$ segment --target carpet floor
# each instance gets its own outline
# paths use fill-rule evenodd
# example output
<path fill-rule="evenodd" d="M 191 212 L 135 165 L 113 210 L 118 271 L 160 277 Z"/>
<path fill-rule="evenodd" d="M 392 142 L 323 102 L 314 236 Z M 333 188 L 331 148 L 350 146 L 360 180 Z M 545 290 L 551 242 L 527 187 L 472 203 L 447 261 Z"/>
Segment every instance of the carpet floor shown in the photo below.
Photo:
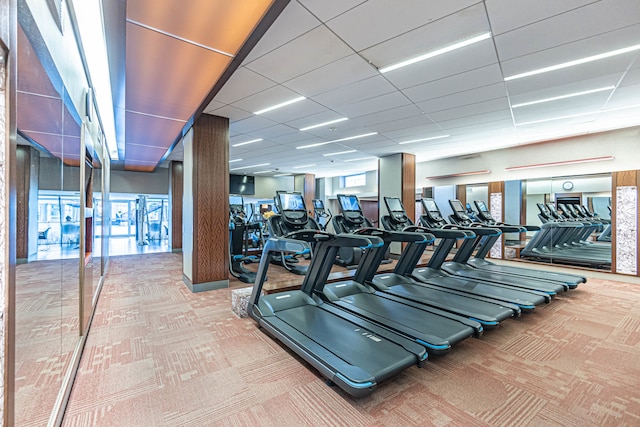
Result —
<path fill-rule="evenodd" d="M 182 282 L 181 256 L 176 254 L 153 254 L 112 258 L 63 423 L 67 427 L 104 426 L 367 426 L 453 425 L 470 426 L 640 426 L 640 285 L 595 278 L 519 319 L 508 320 L 479 339 L 466 339 L 444 357 L 432 358 L 424 368 L 411 367 L 381 385 L 371 396 L 354 400 L 336 387 L 330 387 L 313 368 L 257 328 L 253 319 L 240 319 L 231 312 L 231 289 L 248 286 L 233 280 L 229 289 L 192 294 Z"/>

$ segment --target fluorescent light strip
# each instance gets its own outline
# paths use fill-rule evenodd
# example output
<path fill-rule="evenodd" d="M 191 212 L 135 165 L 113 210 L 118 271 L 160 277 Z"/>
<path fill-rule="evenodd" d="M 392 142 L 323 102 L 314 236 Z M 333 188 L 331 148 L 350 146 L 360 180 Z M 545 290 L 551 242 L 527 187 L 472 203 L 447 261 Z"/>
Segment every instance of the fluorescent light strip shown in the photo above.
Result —
<path fill-rule="evenodd" d="M 299 169 L 303 168 L 316 166 L 316 164 L 307 164 L 309 165 L 304 165 L 293 167 L 293 169 Z"/>
<path fill-rule="evenodd" d="M 512 108 L 516 108 L 544 103 L 574 97 L 595 93 L 604 91 L 613 90 L 616 86 L 609 86 L 585 91 L 572 93 L 564 95 L 548 98 L 517 104 L 512 105 Z"/>
<path fill-rule="evenodd" d="M 299 96 L 301 97 L 298 97 L 282 103 L 274 105 L 270 107 L 254 112 L 254 114 L 259 115 L 269 111 L 271 111 L 288 105 L 307 99 L 303 96 Z"/>
<path fill-rule="evenodd" d="M 233 163 L 238 162 L 244 160 L 242 159 L 235 159 L 233 160 L 229 160 L 229 163 Z"/>
<path fill-rule="evenodd" d="M 258 171 L 254 172 L 254 174 L 259 174 L 272 172 L 276 171 L 273 169 L 268 170 Z"/>
<path fill-rule="evenodd" d="M 257 142 L 263 141 L 262 137 L 257 139 L 255 139 L 240 143 L 234 144 L 233 143 L 232 147 L 236 147 L 246 145 Z"/>
<path fill-rule="evenodd" d="M 450 137 L 450 135 L 442 135 L 440 136 L 432 137 L 419 139 L 401 142 L 397 143 L 400 144 L 407 144 L 411 143 L 420 142 L 426 141 L 433 140 Z"/>
<path fill-rule="evenodd" d="M 519 166 L 507 167 L 504 169 L 507 171 L 529 169 L 545 167 L 567 165 L 585 163 L 614 160 L 616 158 L 613 156 L 602 156 L 604 157 L 587 158 L 574 160 L 553 162 Z"/>
<path fill-rule="evenodd" d="M 344 162 L 350 162 L 361 161 L 366 160 L 377 159 L 377 157 L 371 156 L 369 157 L 365 157 L 353 159 L 344 160 Z"/>
<path fill-rule="evenodd" d="M 251 165 L 249 166 L 238 167 L 231 169 L 229 170 L 231 171 L 236 170 L 253 168 L 257 167 L 268 166 L 271 164 L 269 163 L 264 163 L 262 164 Z"/>
<path fill-rule="evenodd" d="M 300 131 L 304 131 L 316 128 L 321 127 L 332 124 L 337 123 L 348 120 L 348 118 L 344 117 L 345 118 L 341 118 L 326 122 L 306 127 L 299 129 Z"/>
<path fill-rule="evenodd" d="M 640 44 L 632 46 L 587 57 L 542 68 L 504 78 L 504 81 L 508 81 L 531 76 L 548 72 L 562 69 L 587 63 L 623 54 L 637 50 L 640 50 Z"/>
<path fill-rule="evenodd" d="M 492 32 L 488 32 L 462 41 L 424 54 L 398 63 L 378 69 L 380 73 L 384 73 L 398 69 L 428 59 L 432 58 L 451 51 L 465 47 L 490 38 Z"/>
<path fill-rule="evenodd" d="M 487 174 L 491 173 L 491 170 L 478 170 L 480 171 L 475 171 L 458 173 L 443 175 L 426 177 L 426 179 L 439 179 L 455 177 L 469 176 L 476 175 Z"/>
<path fill-rule="evenodd" d="M 378 134 L 378 132 L 370 132 L 372 133 L 368 133 L 334 140 L 318 143 L 306 145 L 304 146 L 296 147 L 296 149 L 301 149 L 314 147 L 332 143 L 339 142 L 356 139 L 365 137 Z"/>
<path fill-rule="evenodd" d="M 357 150 L 349 150 L 345 151 L 331 153 L 323 154 L 323 156 L 330 156 L 346 154 L 351 153 L 357 152 Z"/>
<path fill-rule="evenodd" d="M 273 175 L 275 177 L 281 177 L 290 176 L 293 174 L 289 173 L 285 173 L 281 174 L 277 174 Z"/>
<path fill-rule="evenodd" d="M 558 116 L 550 118 L 531 121 L 519 123 L 515 123 L 515 126 L 524 126 L 534 124 L 543 123 L 551 121 L 566 119 L 597 114 L 601 111 L 591 111 L 589 112 L 563 116 Z M 607 110 L 602 110 L 605 111 Z"/>

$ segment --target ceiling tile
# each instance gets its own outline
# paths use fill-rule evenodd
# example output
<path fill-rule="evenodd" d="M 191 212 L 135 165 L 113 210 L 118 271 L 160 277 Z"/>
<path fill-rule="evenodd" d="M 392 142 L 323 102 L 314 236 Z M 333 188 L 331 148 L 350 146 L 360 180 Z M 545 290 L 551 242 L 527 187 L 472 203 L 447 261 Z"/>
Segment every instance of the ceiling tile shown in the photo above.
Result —
<path fill-rule="evenodd" d="M 360 56 L 355 53 L 331 63 L 282 84 L 305 96 L 311 96 L 339 88 L 364 79 L 378 75 L 378 72 Z"/>
<path fill-rule="evenodd" d="M 599 111 L 605 104 L 611 92 L 607 91 L 576 97 L 559 100 L 517 108 L 513 108 L 513 114 L 516 124 L 561 116 L 566 116 L 590 112 Z"/>
<path fill-rule="evenodd" d="M 353 53 L 353 51 L 324 26 L 320 26 L 277 48 L 267 55 L 246 64 L 246 67 L 276 82 L 281 83 L 316 69 Z"/>
<path fill-rule="evenodd" d="M 410 102 L 405 96 L 398 92 L 394 92 L 351 104 L 349 104 L 335 109 L 350 118 L 392 109 L 392 108 L 409 104 Z"/>
<path fill-rule="evenodd" d="M 473 104 L 469 104 L 458 107 L 448 109 L 431 113 L 429 115 L 435 122 L 439 123 L 442 121 L 450 120 L 460 118 L 499 111 L 509 111 L 509 104 L 505 95 L 503 97 L 486 101 L 478 102 Z"/>
<path fill-rule="evenodd" d="M 640 34 L 640 24 L 615 31 L 609 33 L 558 46 L 509 60 L 502 61 L 503 72 L 506 77 L 533 70 L 559 64 L 634 45 L 638 43 L 638 34 Z M 569 69 L 573 70 L 601 63 L 607 64 L 611 62 L 615 64 L 622 58 L 626 61 L 627 67 L 638 51 L 612 57 L 575 67 Z M 553 72 L 543 74 L 547 76 L 553 74 Z"/>
<path fill-rule="evenodd" d="M 125 120 L 127 125 L 125 134 L 126 148 L 131 143 L 140 145 L 161 147 L 166 151 L 169 147 L 176 139 L 184 126 L 185 122 L 130 112 L 126 112 Z"/>
<path fill-rule="evenodd" d="M 635 105 L 640 105 L 640 99 L 638 99 L 638 95 L 640 92 L 640 83 L 633 85 L 629 85 L 618 87 L 609 101 L 606 105 L 605 109 L 612 109 L 625 107 Z"/>
<path fill-rule="evenodd" d="M 478 88 L 456 93 L 448 96 L 441 97 L 418 103 L 417 104 L 422 110 L 428 114 L 436 112 L 478 103 L 495 99 L 506 97 L 506 88 L 504 82 L 501 82 L 490 85 L 484 86 Z"/>
<path fill-rule="evenodd" d="M 585 81 L 589 82 L 594 81 L 611 81 L 613 76 L 617 74 L 621 76 L 628 66 L 631 54 L 627 54 L 616 57 L 610 58 L 605 61 L 598 61 L 564 69 L 519 79 L 511 80 L 506 82 L 508 91 L 510 95 L 518 95 L 524 93 L 540 91 L 547 88 L 560 87 L 567 85 L 577 85 L 577 82 Z"/>
<path fill-rule="evenodd" d="M 299 97 L 299 94 L 291 90 L 280 85 L 278 85 L 244 98 L 232 104 L 235 107 L 250 112 L 255 112 L 290 100 Z M 282 107 L 282 110 L 291 110 L 297 106 L 293 104 L 288 106 Z"/>
<path fill-rule="evenodd" d="M 538 89 L 528 92 L 512 93 L 510 99 L 512 105 L 540 100 L 560 96 L 587 91 L 610 86 L 615 86 L 623 76 L 622 72 L 613 74 L 603 75 L 589 79 L 571 81 L 564 84 L 551 86 L 549 82 L 543 81 L 538 83 Z M 526 86 L 518 86 L 518 90 L 523 90 Z M 511 92 L 513 88 L 510 81 L 508 84 Z M 522 83 L 527 84 L 524 80 Z"/>
<path fill-rule="evenodd" d="M 295 0 L 290 2 L 256 45 L 243 61 L 243 64 L 247 64 L 289 42 L 321 24 L 321 22 Z"/>
<path fill-rule="evenodd" d="M 449 0 L 445 2 L 429 2 L 422 0 L 404 0 L 400 7 L 388 0 L 371 0 L 346 12 L 327 23 L 330 28 L 351 46 L 354 50 L 359 51 L 386 41 L 412 30 L 433 22 L 479 2 L 475 0 Z"/>
<path fill-rule="evenodd" d="M 313 97 L 313 99 L 331 109 L 336 109 L 343 106 L 396 91 L 396 90 L 383 76 L 379 75 L 352 84 L 348 86 L 330 91 Z"/>
<path fill-rule="evenodd" d="M 253 116 L 253 113 L 243 110 L 234 107 L 230 105 L 224 105 L 221 107 L 216 109 L 210 110 L 205 110 L 204 113 L 217 116 L 229 118 L 231 122 L 242 120 Z"/>
<path fill-rule="evenodd" d="M 585 39 L 591 39 L 590 44 L 589 55 L 597 53 L 597 39 L 592 38 L 601 35 L 610 39 L 611 34 L 605 34 L 640 22 L 640 1 L 624 2 L 601 1 L 568 12 L 495 37 L 495 42 L 501 61 Z M 629 38 L 622 38 L 619 42 L 621 47 L 625 47 L 624 43 L 636 44 L 639 31 L 636 27 L 635 34 L 635 43 L 627 28 L 617 34 L 629 34 Z M 577 21 L 581 25 L 574 25 Z"/>
<path fill-rule="evenodd" d="M 485 86 L 503 81 L 503 77 L 498 63 L 445 77 L 437 80 L 403 89 L 403 93 L 409 97 L 414 102 L 420 102 Z"/>
<path fill-rule="evenodd" d="M 386 66 L 451 45 L 462 40 L 485 33 L 490 30 L 483 4 L 481 2 L 476 5 L 431 23 L 410 31 L 400 31 L 397 36 L 359 52 L 378 68 Z M 425 6 L 429 6 L 431 2 L 422 2 Z M 391 75 L 401 70 L 387 73 Z M 361 27 L 354 27 L 361 31 Z M 416 65 L 403 68 L 412 68 Z M 448 53 L 441 56 L 448 56 Z"/>
<path fill-rule="evenodd" d="M 254 116 L 241 120 L 235 121 L 230 123 L 230 131 L 234 133 L 247 133 L 257 131 L 261 129 L 268 128 L 273 126 L 278 123 L 261 116 Z"/>
<path fill-rule="evenodd" d="M 512 0 L 486 0 L 485 2 L 494 35 L 498 35 L 535 22 L 540 21 L 555 15 L 590 4 L 598 2 L 600 0 L 565 0 L 561 1 L 553 0 L 538 0 L 531 2 L 515 2 Z"/>
<path fill-rule="evenodd" d="M 384 75 L 392 84 L 401 89 L 411 87 L 429 82 L 440 80 L 448 77 L 469 71 L 486 67 L 498 63 L 493 43 L 490 39 L 481 42 L 403 68 L 388 72 Z"/>
<path fill-rule="evenodd" d="M 230 104 L 246 97 L 265 90 L 276 85 L 274 82 L 244 67 L 239 67 L 233 74 L 217 94 L 214 99 L 225 104 Z"/>
<path fill-rule="evenodd" d="M 365 2 L 367 0 L 298 0 L 304 7 L 311 11 L 311 13 L 317 17 L 323 22 L 325 22 L 349 10 L 356 6 Z"/>

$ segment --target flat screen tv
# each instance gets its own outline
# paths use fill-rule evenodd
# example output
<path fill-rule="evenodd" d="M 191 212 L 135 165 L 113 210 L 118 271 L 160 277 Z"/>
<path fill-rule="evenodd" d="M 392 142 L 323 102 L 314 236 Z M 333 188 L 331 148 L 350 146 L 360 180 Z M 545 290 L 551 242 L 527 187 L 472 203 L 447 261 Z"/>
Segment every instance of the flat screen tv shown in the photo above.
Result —
<path fill-rule="evenodd" d="M 231 174 L 229 182 L 229 194 L 248 195 L 255 195 L 255 177 L 251 176 L 243 175 L 235 175 Z"/>

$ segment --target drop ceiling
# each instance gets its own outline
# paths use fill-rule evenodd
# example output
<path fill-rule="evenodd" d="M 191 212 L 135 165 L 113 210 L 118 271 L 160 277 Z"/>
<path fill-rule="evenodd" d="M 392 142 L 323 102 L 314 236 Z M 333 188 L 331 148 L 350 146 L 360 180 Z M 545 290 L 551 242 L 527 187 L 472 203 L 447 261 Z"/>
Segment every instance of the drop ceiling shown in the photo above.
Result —
<path fill-rule="evenodd" d="M 400 152 L 414 153 L 419 161 L 466 154 L 551 139 L 640 125 L 640 49 L 572 67 L 507 81 L 510 76 L 640 44 L 640 2 L 636 0 L 526 0 L 452 0 L 445 2 L 417 0 L 392 1 L 388 0 L 292 0 L 206 108 L 205 113 L 230 117 L 230 161 L 235 173 L 259 174 L 310 173 L 320 177 L 376 169 L 378 157 Z M 379 68 L 489 32 L 488 39 L 382 75 Z M 255 111 L 302 96 L 302 101 L 256 116 Z M 300 128 L 344 117 L 349 120 L 304 131 Z M 594 92 L 519 107 L 514 105 L 590 91 Z M 302 146 L 337 140 L 370 133 L 365 137 L 298 149 Z M 181 159 L 182 153 L 179 144 L 166 160 Z M 233 145 L 257 139 L 262 141 L 240 146 Z M 421 139 L 425 141 L 400 144 Z"/>

